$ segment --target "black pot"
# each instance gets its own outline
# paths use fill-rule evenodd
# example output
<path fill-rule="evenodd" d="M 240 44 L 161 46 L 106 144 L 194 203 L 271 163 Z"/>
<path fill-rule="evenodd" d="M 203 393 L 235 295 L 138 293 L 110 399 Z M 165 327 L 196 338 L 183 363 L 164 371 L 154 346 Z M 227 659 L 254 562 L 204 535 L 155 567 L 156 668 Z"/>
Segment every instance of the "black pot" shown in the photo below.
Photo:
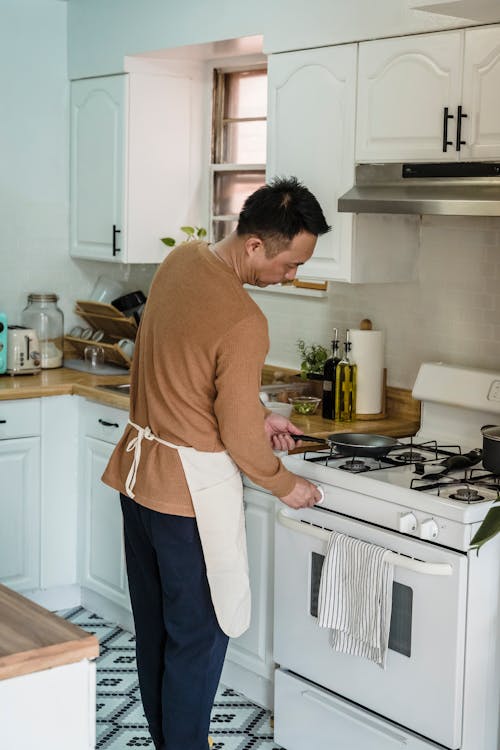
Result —
<path fill-rule="evenodd" d="M 490 425 L 484 425 L 481 429 L 483 437 L 483 465 L 486 470 L 496 475 L 500 475 L 500 426 Z"/>

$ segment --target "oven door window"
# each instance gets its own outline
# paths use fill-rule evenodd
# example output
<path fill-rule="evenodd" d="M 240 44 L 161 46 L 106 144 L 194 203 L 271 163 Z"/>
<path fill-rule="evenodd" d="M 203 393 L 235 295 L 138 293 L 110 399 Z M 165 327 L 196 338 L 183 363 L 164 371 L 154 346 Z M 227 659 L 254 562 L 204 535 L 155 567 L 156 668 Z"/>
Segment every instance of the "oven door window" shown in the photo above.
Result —
<path fill-rule="evenodd" d="M 392 612 L 388 648 L 407 657 L 411 656 L 412 618 L 413 600 L 413 590 L 407 586 L 394 581 L 392 593 Z M 310 602 L 310 614 L 317 619 L 318 613 L 318 599 L 322 567 L 325 557 L 313 551 L 311 559 Z"/>

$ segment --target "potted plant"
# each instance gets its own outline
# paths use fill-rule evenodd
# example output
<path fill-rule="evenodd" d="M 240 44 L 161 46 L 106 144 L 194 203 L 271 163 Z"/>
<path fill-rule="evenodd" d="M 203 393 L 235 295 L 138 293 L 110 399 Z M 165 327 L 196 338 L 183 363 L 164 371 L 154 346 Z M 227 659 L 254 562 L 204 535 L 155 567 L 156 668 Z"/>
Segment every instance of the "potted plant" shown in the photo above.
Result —
<path fill-rule="evenodd" d="M 186 236 L 186 241 L 192 241 L 202 239 L 207 236 L 207 230 L 202 227 L 183 226 L 179 228 Z M 175 239 L 171 237 L 165 237 L 160 240 L 169 247 L 173 247 L 177 244 Z"/>
<path fill-rule="evenodd" d="M 314 344 L 307 345 L 304 340 L 300 339 L 297 342 L 297 348 L 301 357 L 300 370 L 300 377 L 304 380 L 316 381 L 311 384 L 313 394 L 322 398 L 322 386 L 324 365 L 329 355 L 327 350 L 322 344 Z"/>
<path fill-rule="evenodd" d="M 490 508 L 481 525 L 475 534 L 471 542 L 471 549 L 476 549 L 477 553 L 484 544 L 500 533 L 500 500 L 497 500 Z"/>

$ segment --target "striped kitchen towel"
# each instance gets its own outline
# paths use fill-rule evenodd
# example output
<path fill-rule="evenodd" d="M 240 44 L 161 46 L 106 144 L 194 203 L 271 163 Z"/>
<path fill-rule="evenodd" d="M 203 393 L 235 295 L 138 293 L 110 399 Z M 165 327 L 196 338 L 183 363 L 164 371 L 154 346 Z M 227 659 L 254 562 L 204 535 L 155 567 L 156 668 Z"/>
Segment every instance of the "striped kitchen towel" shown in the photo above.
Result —
<path fill-rule="evenodd" d="M 392 606 L 393 564 L 386 561 L 389 550 L 333 531 L 330 537 L 321 575 L 318 603 L 318 626 L 332 629 L 331 644 L 335 650 L 367 658 L 385 668 Z"/>

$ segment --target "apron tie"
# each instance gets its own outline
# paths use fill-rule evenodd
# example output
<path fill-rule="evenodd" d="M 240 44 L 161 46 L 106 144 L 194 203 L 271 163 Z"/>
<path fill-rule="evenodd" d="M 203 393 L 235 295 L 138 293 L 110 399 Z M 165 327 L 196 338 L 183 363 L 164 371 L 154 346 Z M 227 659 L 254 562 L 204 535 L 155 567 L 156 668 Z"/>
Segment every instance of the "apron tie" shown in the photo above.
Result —
<path fill-rule="evenodd" d="M 141 456 L 141 446 L 143 439 L 151 441 L 156 441 L 169 447 L 176 449 L 178 447 L 173 444 L 163 440 L 155 435 L 149 426 L 142 427 L 134 423 L 129 418 L 128 423 L 137 430 L 137 435 L 129 441 L 126 447 L 126 452 L 133 452 L 133 459 L 125 484 L 126 494 L 133 499 L 136 495 L 133 491 L 136 482 Z"/>

